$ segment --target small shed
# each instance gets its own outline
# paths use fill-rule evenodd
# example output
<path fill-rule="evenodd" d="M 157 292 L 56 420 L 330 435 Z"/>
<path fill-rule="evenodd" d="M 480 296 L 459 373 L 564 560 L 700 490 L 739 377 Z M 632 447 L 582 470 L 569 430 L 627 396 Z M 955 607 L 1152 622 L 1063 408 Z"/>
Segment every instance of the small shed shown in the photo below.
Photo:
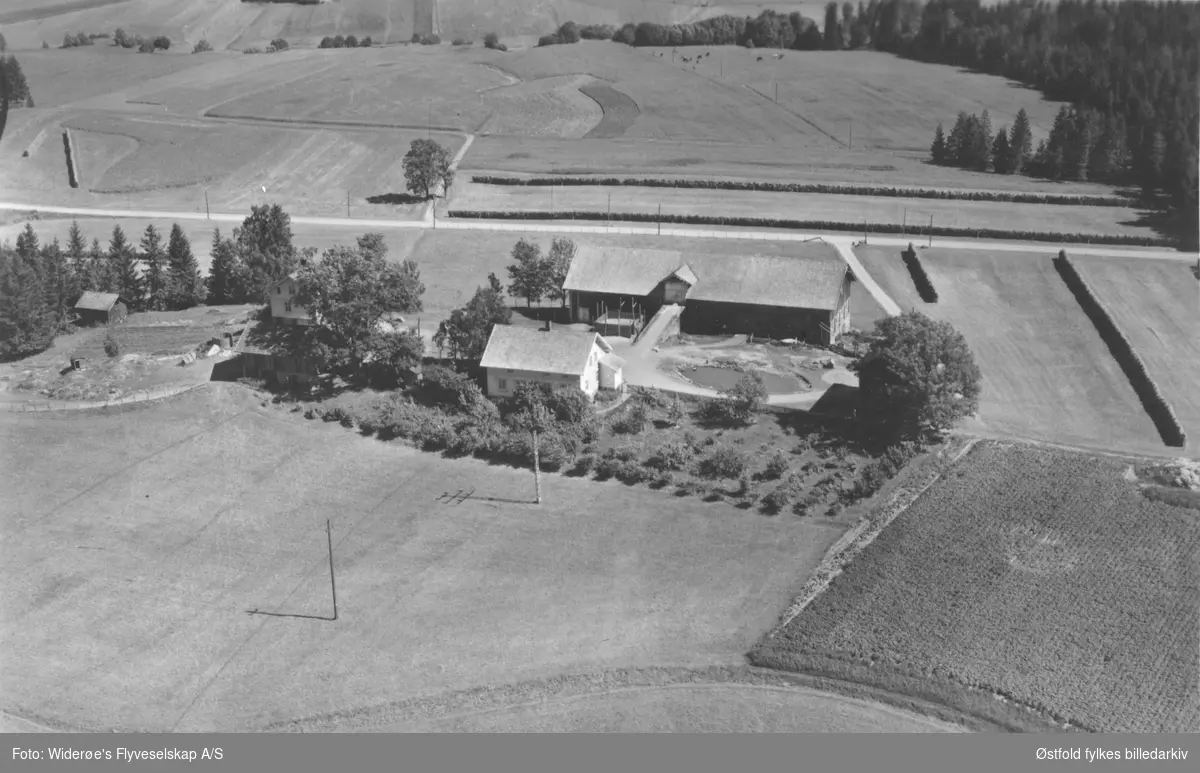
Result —
<path fill-rule="evenodd" d="M 624 384 L 623 371 L 625 361 L 610 351 L 599 359 L 599 385 L 601 389 L 621 390 Z"/>
<path fill-rule="evenodd" d="M 127 314 L 127 303 L 116 293 L 105 293 L 93 291 L 88 291 L 83 293 L 79 299 L 73 307 L 78 321 L 82 325 L 107 324 L 118 322 L 124 319 Z"/>

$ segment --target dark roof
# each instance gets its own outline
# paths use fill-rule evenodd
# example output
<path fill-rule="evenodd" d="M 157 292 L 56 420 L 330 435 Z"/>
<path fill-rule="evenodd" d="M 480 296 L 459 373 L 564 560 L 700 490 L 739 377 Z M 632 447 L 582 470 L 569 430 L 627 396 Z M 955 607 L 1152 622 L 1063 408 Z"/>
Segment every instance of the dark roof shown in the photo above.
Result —
<path fill-rule="evenodd" d="M 74 306 L 76 310 L 110 311 L 120 300 L 118 293 L 105 293 L 93 291 L 88 291 L 83 293 Z"/>
<path fill-rule="evenodd" d="M 677 276 L 692 285 L 688 295 L 689 300 L 831 310 L 835 310 L 848 266 L 832 246 L 824 243 L 796 244 L 798 254 L 786 256 L 704 254 L 679 251 L 649 250 L 579 245 L 564 283 L 566 290 L 645 296 L 667 277 Z"/>
<path fill-rule="evenodd" d="M 593 344 L 600 336 L 593 332 L 555 329 L 548 330 L 506 325 L 495 325 L 480 363 L 483 368 L 497 368 L 569 375 L 580 375 L 584 373 Z"/>

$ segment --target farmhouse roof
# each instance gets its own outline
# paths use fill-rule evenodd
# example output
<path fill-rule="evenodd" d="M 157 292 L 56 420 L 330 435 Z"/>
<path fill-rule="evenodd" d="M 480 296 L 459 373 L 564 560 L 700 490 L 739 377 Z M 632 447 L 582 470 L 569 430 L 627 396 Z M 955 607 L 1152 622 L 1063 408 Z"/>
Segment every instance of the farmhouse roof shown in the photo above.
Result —
<path fill-rule="evenodd" d="M 496 368 L 568 375 L 580 375 L 584 373 L 593 344 L 603 340 L 598 334 L 588 331 L 534 329 L 509 325 L 495 325 L 480 363 L 483 368 Z"/>
<path fill-rule="evenodd" d="M 117 293 L 107 293 L 92 291 L 86 291 L 81 296 L 74 306 L 75 309 L 98 311 L 108 311 L 112 309 L 115 304 L 121 300 Z"/>
<path fill-rule="evenodd" d="M 626 362 L 624 359 L 611 352 L 610 352 L 600 357 L 600 363 L 601 363 L 613 370 L 620 370 L 625 366 Z"/>
<path fill-rule="evenodd" d="M 787 256 L 702 254 L 663 250 L 648 250 L 582 245 L 578 248 L 563 286 L 567 290 L 641 296 L 647 295 L 665 279 L 673 275 L 691 284 L 688 300 L 828 310 L 835 310 L 848 266 L 833 247 L 824 243 L 796 244 L 797 253 Z"/>

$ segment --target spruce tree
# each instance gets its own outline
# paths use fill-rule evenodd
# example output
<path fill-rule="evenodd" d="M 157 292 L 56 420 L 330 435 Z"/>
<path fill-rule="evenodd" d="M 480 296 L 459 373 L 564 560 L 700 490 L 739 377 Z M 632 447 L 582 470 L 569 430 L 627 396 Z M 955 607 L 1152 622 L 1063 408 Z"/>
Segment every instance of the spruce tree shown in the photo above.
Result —
<path fill-rule="evenodd" d="M 246 300 L 242 285 L 242 269 L 235 245 L 231 239 L 221 237 L 219 229 L 214 229 L 210 259 L 210 268 L 207 283 L 208 298 L 210 303 L 217 304 L 239 303 Z"/>
<path fill-rule="evenodd" d="M 1024 108 L 1018 111 L 1008 142 L 1010 156 L 1007 166 L 1008 174 L 1021 174 L 1032 157 L 1033 153 L 1033 143 L 1032 132 L 1028 116 Z"/>
<path fill-rule="evenodd" d="M 40 254 L 40 246 L 38 238 L 30 223 L 26 223 L 25 228 L 18 235 L 16 242 L 16 255 L 32 267 L 36 265 Z"/>
<path fill-rule="evenodd" d="M 118 224 L 113 230 L 109 245 L 108 256 L 114 291 L 128 304 L 131 311 L 140 311 L 144 305 L 144 284 L 139 269 L 136 255 L 132 246 L 127 241 L 123 230 Z"/>
<path fill-rule="evenodd" d="M 949 165 L 961 165 L 963 150 L 969 139 L 970 123 L 970 116 L 964 111 L 960 111 L 957 116 L 955 124 L 946 140 L 946 160 Z"/>
<path fill-rule="evenodd" d="M 87 263 L 87 244 L 77 221 L 73 221 L 68 233 L 68 239 L 66 249 L 66 256 L 69 266 L 72 290 L 75 295 L 71 303 L 78 299 L 78 295 L 85 291 L 94 289 Z"/>
<path fill-rule="evenodd" d="M 998 174 L 1008 174 L 1011 157 L 1008 141 L 1008 134 L 1005 128 L 1002 127 L 996 134 L 992 149 L 992 157 L 993 171 Z"/>
<path fill-rule="evenodd" d="M 46 306 L 55 325 L 59 325 L 66 320 L 70 306 L 70 276 L 69 265 L 56 237 L 41 249 L 43 285 L 43 294 Z"/>
<path fill-rule="evenodd" d="M 87 275 L 90 289 L 100 292 L 115 292 L 115 285 L 108 257 L 101 246 L 98 238 L 94 238 L 88 251 L 87 260 Z"/>
<path fill-rule="evenodd" d="M 979 118 L 975 128 L 972 158 L 973 167 L 976 171 L 987 172 L 991 165 L 992 133 L 992 128 L 989 113 L 985 108 Z"/>
<path fill-rule="evenodd" d="M 945 134 L 941 123 L 939 122 L 936 128 L 933 142 L 931 146 L 931 158 L 933 163 L 937 165 L 945 165 L 947 160 L 947 146 Z"/>
<path fill-rule="evenodd" d="M 43 291 L 38 273 L 35 269 L 36 261 L 28 261 L 12 250 L 0 246 L 0 355 L 7 359 L 18 357 L 44 350 L 53 342 L 54 328 L 52 316 L 46 306 Z"/>
<path fill-rule="evenodd" d="M 197 261 L 192 252 L 189 241 L 179 224 L 172 225 L 167 252 L 168 258 L 168 279 L 170 308 L 185 309 L 198 305 L 204 298 L 204 284 Z"/>
<path fill-rule="evenodd" d="M 146 294 L 145 309 L 152 311 L 159 311 L 167 309 L 167 278 L 164 263 L 166 256 L 163 250 L 161 236 L 155 227 L 151 224 L 146 227 L 142 237 L 140 258 L 145 267 L 143 282 Z"/>

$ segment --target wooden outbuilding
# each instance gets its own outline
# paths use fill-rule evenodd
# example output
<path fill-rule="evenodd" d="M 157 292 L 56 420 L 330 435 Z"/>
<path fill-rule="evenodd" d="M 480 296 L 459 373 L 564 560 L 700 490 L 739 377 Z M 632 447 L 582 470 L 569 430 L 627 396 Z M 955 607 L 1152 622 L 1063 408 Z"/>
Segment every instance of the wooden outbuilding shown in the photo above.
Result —
<path fill-rule="evenodd" d="M 83 293 L 73 308 L 75 312 L 78 323 L 82 325 L 104 325 L 122 321 L 127 315 L 128 310 L 126 302 L 116 293 L 107 293 L 88 291 Z"/>

